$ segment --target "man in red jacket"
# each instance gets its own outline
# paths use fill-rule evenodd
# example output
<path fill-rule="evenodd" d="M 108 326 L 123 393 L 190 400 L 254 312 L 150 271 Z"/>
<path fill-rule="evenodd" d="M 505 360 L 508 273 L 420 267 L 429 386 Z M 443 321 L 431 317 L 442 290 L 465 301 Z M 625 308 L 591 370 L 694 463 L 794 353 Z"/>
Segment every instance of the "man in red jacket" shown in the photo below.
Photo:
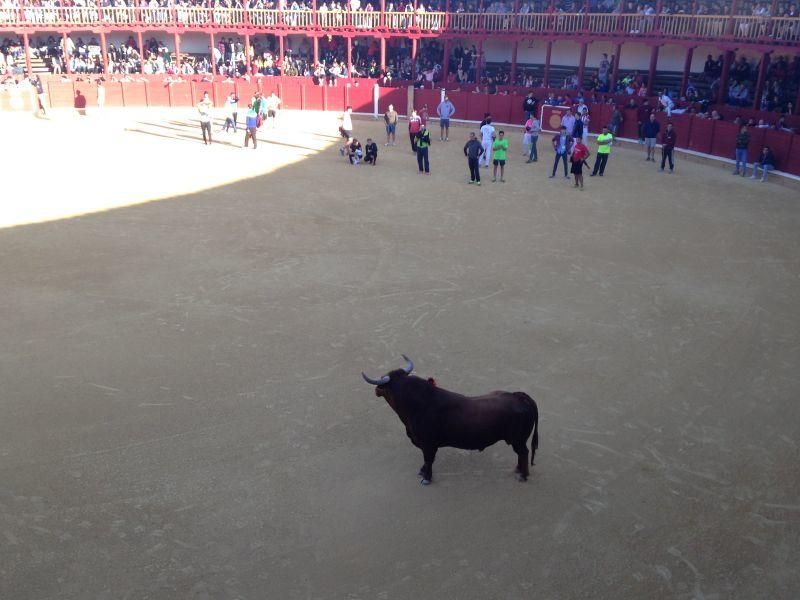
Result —
<path fill-rule="evenodd" d="M 662 134 L 662 155 L 660 171 L 664 171 L 666 161 L 669 160 L 669 173 L 674 173 L 674 161 L 673 156 L 676 139 L 676 133 L 671 122 L 668 122 L 665 130 Z"/>

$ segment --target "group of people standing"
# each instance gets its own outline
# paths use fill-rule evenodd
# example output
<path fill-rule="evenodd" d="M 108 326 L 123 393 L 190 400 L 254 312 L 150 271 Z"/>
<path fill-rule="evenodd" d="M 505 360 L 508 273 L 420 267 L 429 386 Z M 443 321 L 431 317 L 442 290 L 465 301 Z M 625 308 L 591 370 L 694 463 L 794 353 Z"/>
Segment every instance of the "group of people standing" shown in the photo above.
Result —
<path fill-rule="evenodd" d="M 247 112 L 245 118 L 245 135 L 243 147 L 247 148 L 252 139 L 253 149 L 257 149 L 257 130 L 265 123 L 272 128 L 276 128 L 278 111 L 281 103 L 280 98 L 273 92 L 269 97 L 263 97 L 259 91 L 251 99 L 247 106 Z M 197 106 L 202 137 L 205 145 L 212 145 L 212 116 L 214 105 L 208 92 L 204 92 L 202 98 Z M 223 110 L 225 117 L 224 123 L 220 131 L 227 133 L 231 131 L 235 134 L 238 130 L 238 107 L 239 99 L 233 91 L 224 100 Z"/>

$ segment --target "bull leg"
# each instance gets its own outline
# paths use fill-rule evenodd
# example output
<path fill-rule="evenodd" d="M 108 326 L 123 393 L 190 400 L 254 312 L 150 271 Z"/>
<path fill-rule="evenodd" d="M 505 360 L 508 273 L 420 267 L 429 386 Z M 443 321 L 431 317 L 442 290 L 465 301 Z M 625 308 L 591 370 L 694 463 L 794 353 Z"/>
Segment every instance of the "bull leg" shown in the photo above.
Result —
<path fill-rule="evenodd" d="M 518 456 L 518 463 L 515 469 L 518 480 L 522 481 L 526 481 L 529 475 L 528 458 L 528 450 L 526 440 L 521 441 L 523 442 L 513 444 L 513 448 Z"/>
<path fill-rule="evenodd" d="M 423 485 L 429 485 L 432 480 L 432 465 L 435 459 L 437 449 L 436 447 L 430 448 L 423 448 L 424 463 L 420 472 L 422 478 L 420 482 Z"/>

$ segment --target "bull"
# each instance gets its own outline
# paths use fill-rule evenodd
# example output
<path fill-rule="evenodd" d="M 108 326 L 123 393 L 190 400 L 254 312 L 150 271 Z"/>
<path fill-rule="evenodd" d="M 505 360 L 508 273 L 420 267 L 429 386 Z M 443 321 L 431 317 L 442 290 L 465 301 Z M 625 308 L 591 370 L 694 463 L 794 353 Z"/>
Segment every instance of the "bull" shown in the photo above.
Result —
<path fill-rule="evenodd" d="M 444 447 L 481 451 L 501 440 L 512 446 L 518 457 L 515 473 L 520 481 L 525 481 L 529 476 L 527 441 L 532 432 L 530 460 L 532 466 L 538 445 L 538 409 L 534 399 L 522 392 L 495 391 L 481 396 L 469 397 L 438 387 L 433 379 L 424 379 L 411 374 L 415 366 L 407 356 L 402 355 L 407 365 L 376 379 L 362 373 L 363 380 L 375 387 L 376 396 L 383 397 L 404 424 L 410 441 L 423 452 L 424 463 L 420 470 L 421 484 L 428 485 L 432 482 L 432 467 L 438 449 Z"/>

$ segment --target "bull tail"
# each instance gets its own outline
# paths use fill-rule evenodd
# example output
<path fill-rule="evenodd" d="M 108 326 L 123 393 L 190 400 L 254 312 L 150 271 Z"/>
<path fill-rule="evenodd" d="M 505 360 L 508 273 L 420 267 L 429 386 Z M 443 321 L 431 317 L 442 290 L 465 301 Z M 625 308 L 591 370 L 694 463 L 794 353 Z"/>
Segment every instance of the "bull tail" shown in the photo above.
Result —
<path fill-rule="evenodd" d="M 529 405 L 532 410 L 533 416 L 533 435 L 531 439 L 531 455 L 530 464 L 534 466 L 534 460 L 536 451 L 538 448 L 539 441 L 538 422 L 539 418 L 537 405 L 533 398 L 523 392 L 515 392 L 515 395 L 522 399 Z"/>

